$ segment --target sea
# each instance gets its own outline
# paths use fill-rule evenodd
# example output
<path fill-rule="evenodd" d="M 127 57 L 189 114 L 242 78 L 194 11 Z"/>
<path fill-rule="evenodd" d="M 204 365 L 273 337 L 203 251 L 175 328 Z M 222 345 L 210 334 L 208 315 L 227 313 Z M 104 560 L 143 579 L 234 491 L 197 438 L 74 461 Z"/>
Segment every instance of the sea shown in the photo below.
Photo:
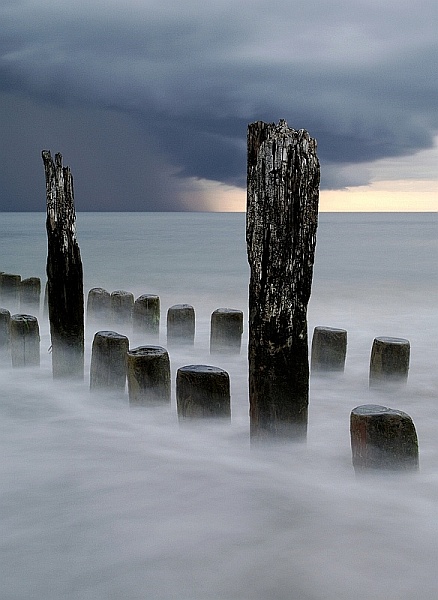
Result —
<path fill-rule="evenodd" d="M 172 403 L 165 407 L 130 408 L 126 392 L 113 397 L 89 392 L 89 363 L 95 327 L 86 325 L 85 381 L 63 382 L 52 380 L 48 317 L 40 310 L 41 367 L 15 370 L 6 360 L 0 366 L 0 597 L 5 600 L 382 600 L 436 600 L 438 592 L 438 213 L 321 213 L 319 218 L 312 293 L 308 309 L 309 346 L 315 325 L 342 328 L 348 331 L 348 348 L 344 374 L 311 376 L 307 442 L 250 445 L 248 408 L 247 317 L 249 267 L 246 259 L 245 215 L 234 213 L 78 213 L 76 234 L 82 254 L 85 296 L 92 287 L 161 296 L 161 327 L 159 345 L 166 346 L 166 310 L 174 304 L 192 304 L 196 314 L 195 346 L 169 350 L 172 374 Z M 381 404 L 410 414 L 419 438 L 420 464 L 419 472 L 401 473 L 380 472 L 359 478 L 352 467 L 349 427 L 350 410 L 361 404 Z M 205 363 L 230 373 L 232 422 L 197 421 L 179 424 L 175 403 L 175 372 L 180 366 Z M 41 278 L 44 289 L 47 246 L 44 213 L 1 213 L 0 218 L 0 271 Z M 375 336 L 406 337 L 412 348 L 407 386 L 386 391 L 368 389 L 370 353 Z M 218 307 L 244 311 L 244 331 L 240 356 L 209 354 L 210 315 Z M 152 342 L 127 327 L 131 348 Z"/>

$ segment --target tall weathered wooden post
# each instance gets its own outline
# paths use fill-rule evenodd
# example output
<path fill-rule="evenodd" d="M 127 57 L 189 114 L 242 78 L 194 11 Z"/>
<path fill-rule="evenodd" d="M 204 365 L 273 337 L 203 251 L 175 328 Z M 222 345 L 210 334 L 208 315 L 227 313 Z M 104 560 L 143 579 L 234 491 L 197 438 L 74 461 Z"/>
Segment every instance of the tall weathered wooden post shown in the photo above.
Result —
<path fill-rule="evenodd" d="M 249 299 L 249 387 L 251 436 L 257 438 L 274 436 L 305 440 L 307 428 L 309 375 L 307 325 L 307 305 L 310 297 L 318 216 L 319 186 L 320 172 L 315 140 L 304 130 L 296 131 L 288 127 L 286 121 L 280 120 L 279 124 L 258 122 L 248 125 L 247 195 L 247 247 L 250 270 Z"/>
<path fill-rule="evenodd" d="M 53 160 L 49 151 L 43 151 L 42 156 L 44 164 L 46 180 L 47 212 L 46 226 L 48 239 L 47 274 L 49 314 L 52 349 L 52 370 L 54 379 L 67 377 L 84 378 L 84 317 L 83 274 L 80 252 L 76 237 L 76 216 L 74 202 L 73 177 L 69 168 L 62 166 L 62 155 L 58 153 Z"/>

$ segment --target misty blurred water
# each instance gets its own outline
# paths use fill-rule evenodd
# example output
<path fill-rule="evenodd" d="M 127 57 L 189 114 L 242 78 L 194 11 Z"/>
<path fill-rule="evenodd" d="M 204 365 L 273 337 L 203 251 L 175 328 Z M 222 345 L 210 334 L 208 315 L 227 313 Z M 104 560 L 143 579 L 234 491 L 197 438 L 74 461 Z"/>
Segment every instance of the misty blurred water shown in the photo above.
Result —
<path fill-rule="evenodd" d="M 79 213 L 78 237 L 83 259 L 85 292 L 94 287 L 160 295 L 162 310 L 161 345 L 165 345 L 166 308 L 177 303 L 193 303 L 198 321 L 194 348 L 170 352 L 173 380 L 178 367 L 187 364 L 212 364 L 226 369 L 231 376 L 232 424 L 202 423 L 179 427 L 173 395 L 171 407 L 129 410 L 128 399 L 90 395 L 87 381 L 93 328 L 87 328 L 85 383 L 53 383 L 51 375 L 48 325 L 40 314 L 42 368 L 17 371 L 4 362 L 0 367 L 0 551 L 1 599 L 136 600 L 287 600 L 435 600 L 438 586 L 436 559 L 438 548 L 438 403 L 437 296 L 438 220 L 436 214 L 320 214 L 313 290 L 309 308 L 309 341 L 316 324 L 348 329 L 348 355 L 343 376 L 311 378 L 308 443 L 250 448 L 248 432 L 246 329 L 240 357 L 209 357 L 209 321 L 212 310 L 223 307 L 242 309 L 247 319 L 247 269 L 244 214 L 180 213 Z M 416 424 L 420 445 L 420 470 L 417 474 L 356 478 L 350 461 L 349 415 L 352 408 L 362 403 L 379 403 L 408 412 Z M 3 213 L 0 222 L 0 270 L 44 279 L 46 251 L 45 218 L 43 213 Z M 396 393 L 370 392 L 367 379 L 371 345 L 375 336 L 405 337 L 411 341 L 411 365 L 407 387 Z M 130 331 L 126 332 L 133 346 L 150 342 Z"/>

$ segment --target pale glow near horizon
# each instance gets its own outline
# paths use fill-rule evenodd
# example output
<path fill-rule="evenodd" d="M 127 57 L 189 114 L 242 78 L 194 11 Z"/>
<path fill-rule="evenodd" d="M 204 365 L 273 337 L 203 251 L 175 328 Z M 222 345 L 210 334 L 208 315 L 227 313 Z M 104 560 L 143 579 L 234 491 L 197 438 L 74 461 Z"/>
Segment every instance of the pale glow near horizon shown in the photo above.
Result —
<path fill-rule="evenodd" d="M 384 181 L 374 182 L 370 185 L 348 188 L 344 190 L 324 190 L 320 192 L 320 212 L 438 212 L 438 182 L 430 180 L 400 180 L 398 181 Z"/>
<path fill-rule="evenodd" d="M 353 187 L 341 190 L 320 190 L 320 212 L 438 212 L 438 182 L 433 180 L 400 180 L 398 181 L 378 181 L 366 186 Z M 186 194 L 186 204 L 188 209 L 216 212 L 246 212 L 246 191 L 243 189 L 205 180 L 195 180 L 193 184 L 194 189 Z"/>

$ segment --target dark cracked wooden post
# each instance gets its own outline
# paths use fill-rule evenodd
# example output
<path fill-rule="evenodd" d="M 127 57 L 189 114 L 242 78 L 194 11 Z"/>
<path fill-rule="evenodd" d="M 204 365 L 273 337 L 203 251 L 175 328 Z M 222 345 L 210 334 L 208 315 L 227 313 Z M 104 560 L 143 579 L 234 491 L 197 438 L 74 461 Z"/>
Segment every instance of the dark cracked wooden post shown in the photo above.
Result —
<path fill-rule="evenodd" d="M 307 430 L 309 375 L 307 327 L 307 307 L 311 290 L 318 212 L 320 170 L 316 150 L 316 141 L 304 130 L 294 131 L 283 119 L 277 125 L 258 122 L 248 125 L 247 197 L 247 246 L 250 269 L 249 300 L 249 386 L 251 437 L 277 436 L 292 439 L 305 439 Z"/>
<path fill-rule="evenodd" d="M 84 316 L 83 275 L 80 251 L 76 238 L 76 216 L 74 204 L 73 177 L 68 167 L 63 167 L 61 154 L 56 154 L 54 162 L 49 151 L 42 151 L 46 180 L 47 214 L 46 226 L 48 239 L 47 274 L 49 314 L 52 349 L 52 369 L 54 378 L 84 378 Z"/>

